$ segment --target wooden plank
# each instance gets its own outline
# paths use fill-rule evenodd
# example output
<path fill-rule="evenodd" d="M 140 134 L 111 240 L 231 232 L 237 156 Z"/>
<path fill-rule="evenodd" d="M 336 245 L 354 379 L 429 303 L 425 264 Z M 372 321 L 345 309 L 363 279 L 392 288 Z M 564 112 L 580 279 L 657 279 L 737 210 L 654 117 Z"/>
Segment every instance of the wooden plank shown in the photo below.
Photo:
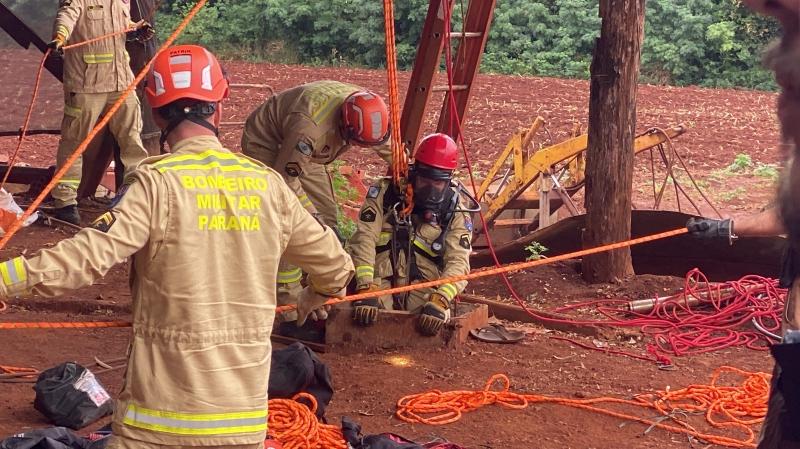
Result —
<path fill-rule="evenodd" d="M 470 330 L 485 327 L 488 323 L 488 307 L 480 304 L 467 304 L 461 303 L 454 310 L 456 315 L 436 337 L 422 336 L 417 330 L 418 315 L 407 312 L 383 310 L 379 312 L 378 320 L 373 326 L 361 327 L 352 322 L 352 307 L 348 304 L 338 305 L 331 310 L 326 325 L 326 344 L 329 349 L 344 353 L 353 352 L 375 352 L 409 347 L 438 349 L 460 347 L 467 341 Z"/>

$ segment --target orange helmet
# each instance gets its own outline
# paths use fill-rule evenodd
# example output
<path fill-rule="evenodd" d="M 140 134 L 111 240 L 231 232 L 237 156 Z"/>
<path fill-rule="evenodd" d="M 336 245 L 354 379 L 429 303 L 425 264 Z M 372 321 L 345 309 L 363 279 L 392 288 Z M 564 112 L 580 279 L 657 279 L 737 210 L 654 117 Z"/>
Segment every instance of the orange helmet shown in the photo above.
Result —
<path fill-rule="evenodd" d="M 343 137 L 349 142 L 362 146 L 373 146 L 385 143 L 390 138 L 389 112 L 381 96 L 368 91 L 357 91 L 347 97 L 341 108 L 341 124 Z"/>
<path fill-rule="evenodd" d="M 154 108 L 159 108 L 181 99 L 192 99 L 212 103 L 216 103 L 228 97 L 229 91 L 228 81 L 219 63 L 213 54 L 204 48 L 196 45 L 178 45 L 167 49 L 158 54 L 153 61 L 152 69 L 148 75 L 145 86 L 145 90 L 149 104 Z"/>

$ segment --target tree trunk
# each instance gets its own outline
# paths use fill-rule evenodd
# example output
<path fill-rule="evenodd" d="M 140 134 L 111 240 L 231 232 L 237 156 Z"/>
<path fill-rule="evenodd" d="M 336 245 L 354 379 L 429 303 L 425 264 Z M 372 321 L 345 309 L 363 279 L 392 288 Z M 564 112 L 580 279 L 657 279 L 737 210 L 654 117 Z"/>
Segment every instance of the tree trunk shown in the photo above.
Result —
<path fill-rule="evenodd" d="M 587 248 L 629 239 L 632 202 L 633 150 L 636 122 L 636 95 L 644 22 L 645 0 L 600 0 L 601 34 L 597 41 L 591 66 L 588 142 L 586 162 L 586 228 L 583 235 L 583 245 Z M 587 256 L 583 261 L 583 278 L 589 282 L 618 282 L 633 273 L 630 248 Z"/>

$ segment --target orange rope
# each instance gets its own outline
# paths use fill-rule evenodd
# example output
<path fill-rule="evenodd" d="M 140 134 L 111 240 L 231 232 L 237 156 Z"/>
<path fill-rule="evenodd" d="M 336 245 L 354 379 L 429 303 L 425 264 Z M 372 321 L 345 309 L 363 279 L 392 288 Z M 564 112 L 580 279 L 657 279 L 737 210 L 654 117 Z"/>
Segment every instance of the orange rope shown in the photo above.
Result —
<path fill-rule="evenodd" d="M 485 269 L 473 271 L 467 274 L 442 278 L 437 280 L 429 281 L 372 292 L 368 292 L 351 295 L 340 298 L 333 298 L 324 304 L 332 305 L 380 296 L 397 294 L 464 280 L 468 280 L 491 276 L 553 263 L 561 261 L 635 245 L 683 234 L 688 232 L 686 228 L 677 229 L 626 241 L 620 242 L 537 260 L 506 265 L 490 269 Z M 102 322 L 91 322 L 93 323 L 0 323 L 0 329 L 33 328 L 41 328 L 60 327 L 64 328 L 81 327 L 75 324 L 92 324 L 96 327 L 126 327 L 119 324 L 125 322 L 107 322 L 118 324 L 111 326 L 101 326 Z M 295 309 L 296 305 L 277 306 L 275 313 L 279 313 Z"/>
<path fill-rule="evenodd" d="M 32 97 L 22 127 L 17 145 L 11 157 L 8 162 L 6 172 L 0 184 L 0 189 L 2 189 L 7 181 L 16 160 L 29 126 L 30 121 L 35 102 L 39 92 L 41 77 L 45 63 L 51 51 L 49 48 L 45 52 L 37 71 L 35 81 Z"/>
<path fill-rule="evenodd" d="M 76 48 L 94 43 L 110 38 L 125 34 L 132 31 L 136 30 L 138 28 L 129 28 L 117 31 L 103 35 L 83 41 L 77 43 L 64 46 L 60 47 L 64 50 L 71 50 Z"/>
<path fill-rule="evenodd" d="M 148 72 L 153 60 L 150 60 L 140 71 L 134 80 L 126 89 L 99 122 L 95 126 L 58 171 L 54 175 L 51 180 L 21 216 L 12 225 L 0 241 L 0 249 L 4 248 L 10 239 L 21 227 L 23 222 L 31 215 L 79 157 L 83 154 L 94 137 L 103 129 Z M 198 0 L 197 4 L 193 7 L 175 30 L 163 43 L 157 54 L 169 47 L 188 24 L 205 4 L 208 0 Z"/>
<path fill-rule="evenodd" d="M 677 391 L 660 391 L 652 394 L 640 395 L 631 400 L 608 397 L 585 399 L 573 399 L 532 394 L 522 394 L 509 391 L 510 383 L 508 377 L 502 374 L 495 374 L 489 380 L 482 391 L 454 391 L 444 392 L 437 390 L 403 397 L 397 403 L 396 418 L 409 423 L 420 423 L 432 425 L 443 425 L 458 421 L 464 413 L 494 404 L 507 408 L 520 410 L 536 403 L 552 403 L 591 411 L 669 431 L 693 436 L 709 443 L 732 447 L 755 448 L 755 433 L 751 426 L 762 423 L 766 412 L 771 376 L 766 373 L 753 373 L 726 366 L 715 369 L 709 385 L 692 385 Z M 740 431 L 748 436 L 743 439 L 700 432 L 687 423 L 678 419 L 678 415 L 702 412 L 711 426 L 719 429 L 728 428 Z M 599 407 L 598 404 L 617 404 L 654 410 L 666 418 L 658 420 L 648 419 Z M 744 378 L 738 385 L 726 386 L 717 384 L 723 373 L 733 373 Z M 497 382 L 502 383 L 502 390 L 493 390 L 491 386 Z M 669 418 L 675 425 L 662 423 Z"/>
<path fill-rule="evenodd" d="M 35 368 L 23 367 L 0 365 L 0 373 L 5 374 L 11 374 L 18 375 L 22 378 L 32 378 L 38 375 L 39 371 Z"/>
<path fill-rule="evenodd" d="M 406 178 L 408 167 L 408 162 L 401 138 L 400 119 L 400 111 L 397 66 L 397 58 L 396 54 L 393 4 L 393 0 L 383 0 L 386 55 L 391 126 L 392 174 L 395 185 L 399 186 L 402 180 Z"/>
<path fill-rule="evenodd" d="M 341 428 L 337 426 L 320 423 L 315 415 L 317 408 L 317 402 L 313 395 L 305 393 L 300 393 L 291 399 L 272 399 L 268 401 L 268 426 L 270 436 L 279 441 L 284 449 L 347 449 L 347 444 L 344 439 Z M 313 406 L 310 408 L 296 400 L 301 398 L 309 400 Z"/>
<path fill-rule="evenodd" d="M 103 322 L 97 321 L 99 322 L 0 322 L 0 329 L 69 329 L 106 328 L 130 327 L 132 323 L 125 321 L 113 321 Z"/>

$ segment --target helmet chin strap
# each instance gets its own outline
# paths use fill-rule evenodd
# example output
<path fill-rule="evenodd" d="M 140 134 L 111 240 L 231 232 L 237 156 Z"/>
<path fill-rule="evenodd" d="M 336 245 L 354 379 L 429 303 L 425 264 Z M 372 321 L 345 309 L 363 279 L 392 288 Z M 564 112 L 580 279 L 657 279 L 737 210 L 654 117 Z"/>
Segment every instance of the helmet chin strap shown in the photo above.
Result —
<path fill-rule="evenodd" d="M 160 150 L 161 154 L 165 154 L 165 144 L 170 133 L 185 120 L 187 120 L 203 127 L 213 132 L 215 136 L 219 137 L 219 129 L 209 122 L 206 118 L 210 116 L 216 111 L 216 105 L 205 103 L 183 108 L 178 111 L 170 111 L 170 115 L 168 125 L 161 131 L 160 142 Z"/>

